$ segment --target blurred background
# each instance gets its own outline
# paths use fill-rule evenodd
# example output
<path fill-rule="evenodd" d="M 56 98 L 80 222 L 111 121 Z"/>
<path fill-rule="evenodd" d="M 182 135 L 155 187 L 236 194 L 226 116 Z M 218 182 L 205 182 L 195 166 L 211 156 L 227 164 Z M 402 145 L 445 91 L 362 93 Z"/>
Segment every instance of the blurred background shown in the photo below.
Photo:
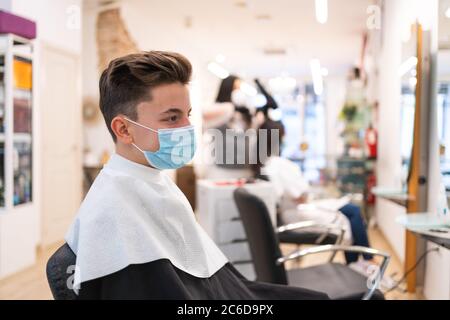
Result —
<path fill-rule="evenodd" d="M 243 96 L 241 105 L 248 110 L 247 128 L 258 128 L 266 120 L 282 126 L 285 134 L 280 156 L 299 166 L 315 199 L 353 195 L 353 202 L 360 207 L 372 247 L 390 252 L 392 259 L 387 272 L 393 280 L 400 280 L 422 254 L 433 246 L 442 245 L 406 231 L 399 219 L 413 213 L 439 213 L 439 191 L 448 202 L 450 187 L 450 0 L 191 0 L 187 1 L 171 0 L 0 0 L 0 20 L 11 21 L 13 27 L 1 31 L 0 41 L 0 299 L 52 299 L 45 275 L 45 263 L 63 240 L 85 194 L 103 166 L 115 149 L 98 106 L 98 82 L 100 73 L 112 59 L 130 53 L 146 50 L 176 51 L 186 56 L 192 63 L 194 72 L 190 90 L 193 111 L 192 122 L 197 128 L 200 150 L 191 164 L 170 174 L 188 198 L 199 218 L 213 214 L 221 184 L 207 184 L 218 179 L 232 188 L 237 178 L 254 179 L 254 171 L 241 168 L 237 171 L 216 171 L 203 163 L 202 152 L 207 144 L 205 113 L 216 107 L 219 88 L 224 80 L 236 75 Z M 398 287 L 386 294 L 389 299 L 450 299 L 450 252 L 442 246 L 438 253 L 429 254 Z M 240 248 L 229 247 L 205 225 L 212 237 L 231 258 Z M 299 261 L 300 266 L 319 263 L 320 259 Z M 252 269 L 243 269 L 249 277 L 255 276 Z M 284 244 L 283 252 L 292 249 L 289 244 Z"/>

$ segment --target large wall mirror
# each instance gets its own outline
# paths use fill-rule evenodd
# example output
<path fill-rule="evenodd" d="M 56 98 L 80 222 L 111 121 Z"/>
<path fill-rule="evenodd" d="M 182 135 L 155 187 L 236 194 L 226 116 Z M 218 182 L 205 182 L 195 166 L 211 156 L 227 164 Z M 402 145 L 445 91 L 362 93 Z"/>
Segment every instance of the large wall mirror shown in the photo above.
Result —
<path fill-rule="evenodd" d="M 440 161 L 441 171 L 443 175 L 443 182 L 446 189 L 448 202 L 450 202 L 450 0 L 439 0 L 439 24 L 438 28 L 439 32 L 438 37 L 439 44 L 438 59 L 438 68 L 437 72 L 438 82 L 437 113 L 438 120 L 437 124 L 438 130 L 438 137 L 440 145 Z"/>
<path fill-rule="evenodd" d="M 414 125 L 416 106 L 416 98 L 417 76 L 418 72 L 417 68 L 418 64 L 417 54 L 418 50 L 417 32 L 418 26 L 414 24 L 410 26 L 410 30 L 403 40 L 402 49 L 402 63 L 399 71 L 399 75 L 401 83 L 401 118 L 400 128 L 401 132 L 400 139 L 401 147 L 402 169 L 401 178 L 403 190 L 406 191 L 408 178 L 410 171 L 411 160 L 414 138 Z"/>

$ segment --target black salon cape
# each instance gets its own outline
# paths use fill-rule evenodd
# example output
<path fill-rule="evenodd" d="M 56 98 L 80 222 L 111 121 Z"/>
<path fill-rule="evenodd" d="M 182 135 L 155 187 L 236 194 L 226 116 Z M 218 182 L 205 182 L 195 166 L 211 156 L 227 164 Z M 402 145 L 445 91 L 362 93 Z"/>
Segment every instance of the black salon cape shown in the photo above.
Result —
<path fill-rule="evenodd" d="M 225 265 L 209 278 L 198 278 L 178 269 L 167 259 L 163 259 L 143 264 L 131 265 L 120 271 L 100 278 L 81 283 L 78 298 L 82 300 L 94 300 L 103 299 L 110 300 L 121 299 L 145 300 L 149 299 L 156 300 L 311 300 L 328 299 L 328 295 L 307 289 L 249 281 L 245 278 L 229 263 Z"/>

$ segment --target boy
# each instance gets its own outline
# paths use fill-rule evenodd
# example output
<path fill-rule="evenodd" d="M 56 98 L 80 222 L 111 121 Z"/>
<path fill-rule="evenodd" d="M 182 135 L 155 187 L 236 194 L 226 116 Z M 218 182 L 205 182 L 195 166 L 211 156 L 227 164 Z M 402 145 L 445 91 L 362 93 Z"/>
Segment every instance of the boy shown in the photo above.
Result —
<path fill-rule="evenodd" d="M 191 109 L 187 85 L 191 76 L 191 64 L 183 55 L 169 52 L 152 51 L 125 56 L 112 61 L 100 78 L 100 108 L 116 146 L 116 152 L 102 170 L 93 184 L 81 206 L 77 216 L 66 237 L 66 241 L 77 256 L 74 281 L 80 299 L 265 299 L 277 298 L 300 299 L 326 298 L 325 295 L 298 288 L 255 283 L 247 280 L 232 267 L 219 249 L 196 222 L 193 211 L 184 195 L 162 170 L 179 168 L 191 160 L 195 151 L 195 139 L 189 116 Z"/>

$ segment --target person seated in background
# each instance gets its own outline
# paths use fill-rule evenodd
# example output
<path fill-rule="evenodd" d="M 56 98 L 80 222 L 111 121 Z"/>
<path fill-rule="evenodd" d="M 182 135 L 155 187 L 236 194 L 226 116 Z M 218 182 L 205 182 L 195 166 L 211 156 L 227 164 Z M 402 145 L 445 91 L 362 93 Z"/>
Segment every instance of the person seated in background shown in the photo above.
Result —
<path fill-rule="evenodd" d="M 65 238 L 67 243 L 76 256 L 74 284 L 79 299 L 228 299 L 237 300 L 260 299 L 328 299 L 326 294 L 300 288 L 249 281 L 240 274 L 196 221 L 194 213 L 186 197 L 163 170 L 180 168 L 192 160 L 195 150 L 194 130 L 189 118 L 191 111 L 188 84 L 191 77 L 192 64 L 183 56 L 176 53 L 157 51 L 151 51 L 126 56 L 113 60 L 102 74 L 100 80 L 100 107 L 108 129 L 115 143 L 116 152 L 108 161 L 95 180 L 81 206 L 78 213 Z"/>
<path fill-rule="evenodd" d="M 270 157 L 262 169 L 262 173 L 268 176 L 270 181 L 273 183 L 279 202 L 280 211 L 285 223 L 294 223 L 302 221 L 314 221 L 321 224 L 332 224 L 345 229 L 344 240 L 347 244 L 359 246 L 370 247 L 366 226 L 361 214 L 360 208 L 356 205 L 349 203 L 349 200 L 345 201 L 345 198 L 334 201 L 330 201 L 329 209 L 325 203 L 321 206 L 314 207 L 302 206 L 307 203 L 309 185 L 303 176 L 299 166 L 287 159 L 279 157 Z M 349 252 L 345 254 L 346 263 L 349 264 L 357 262 L 363 269 L 367 268 L 373 258 L 371 255 L 362 255 L 363 260 L 359 260 L 359 254 Z"/>
<path fill-rule="evenodd" d="M 296 164 L 287 159 L 280 157 L 281 151 L 281 147 L 285 134 L 285 130 L 281 121 L 275 121 L 270 118 L 268 110 L 278 108 L 277 104 L 260 82 L 256 81 L 261 92 L 265 95 L 268 102 L 268 107 L 262 107 L 264 119 L 259 129 L 267 130 L 267 144 L 262 146 L 257 142 L 258 158 L 257 164 L 254 167 L 254 174 L 256 178 L 265 176 L 274 185 L 283 222 L 288 224 L 303 221 L 314 221 L 323 224 L 333 224 L 345 230 L 344 239 L 348 244 L 367 247 L 370 247 L 366 226 L 361 214 L 360 208 L 348 201 L 333 210 L 326 210 L 317 208 L 313 210 L 309 209 L 301 209 L 303 204 L 307 203 L 307 195 L 310 188 L 308 183 L 304 178 L 300 169 Z M 347 264 L 352 264 L 355 269 L 365 272 L 372 263 L 373 256 L 364 254 L 360 260 L 358 253 L 345 253 L 345 257 Z M 277 130 L 279 140 L 272 143 L 272 130 Z M 260 147 L 265 147 L 265 152 L 260 152 Z M 335 201 L 339 205 L 339 202 Z"/>

